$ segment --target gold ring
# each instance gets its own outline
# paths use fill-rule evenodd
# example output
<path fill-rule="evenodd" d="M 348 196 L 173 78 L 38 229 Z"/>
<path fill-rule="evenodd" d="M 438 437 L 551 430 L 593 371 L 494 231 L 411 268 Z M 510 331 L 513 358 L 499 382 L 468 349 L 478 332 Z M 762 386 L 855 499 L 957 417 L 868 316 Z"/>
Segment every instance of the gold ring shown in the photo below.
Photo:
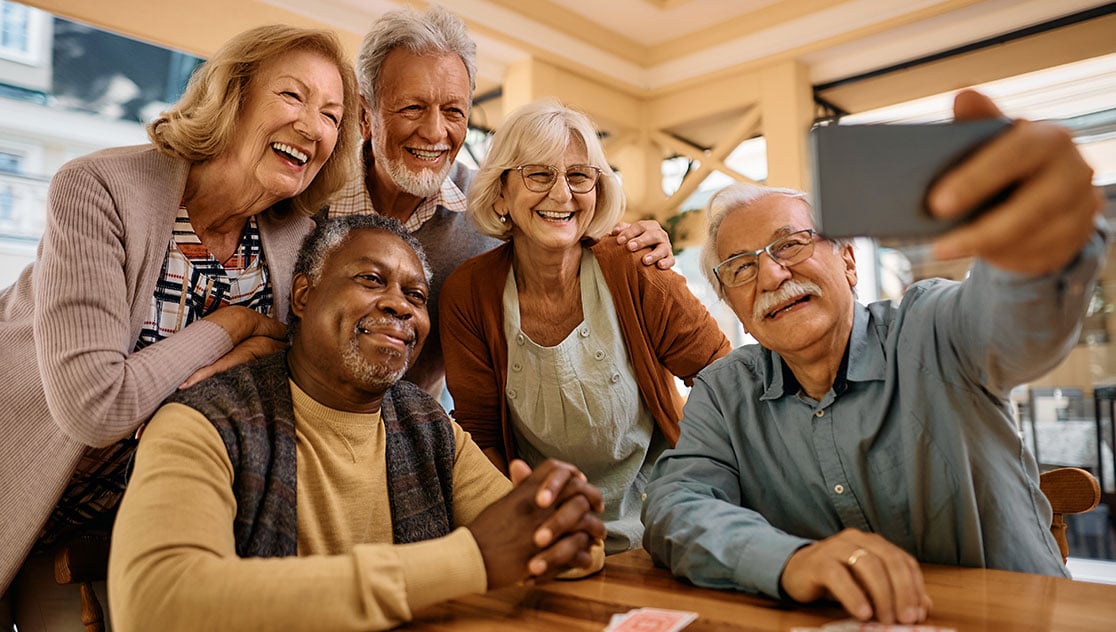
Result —
<path fill-rule="evenodd" d="M 869 554 L 869 552 L 862 548 L 858 548 L 847 558 L 846 562 L 847 566 L 852 567 L 863 557 Z"/>

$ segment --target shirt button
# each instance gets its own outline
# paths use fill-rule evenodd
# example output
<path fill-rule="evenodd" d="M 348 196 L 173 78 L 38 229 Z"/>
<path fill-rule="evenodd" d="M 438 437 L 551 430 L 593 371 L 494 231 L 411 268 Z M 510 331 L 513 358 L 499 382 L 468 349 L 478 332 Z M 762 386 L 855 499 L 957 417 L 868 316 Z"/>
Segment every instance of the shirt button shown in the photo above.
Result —
<path fill-rule="evenodd" d="M 512 364 L 512 366 L 513 371 L 520 372 L 522 368 L 520 363 L 516 362 Z"/>
<path fill-rule="evenodd" d="M 823 417 L 825 413 L 824 410 L 818 410 L 815 412 L 815 416 L 819 418 Z"/>
<path fill-rule="evenodd" d="M 579 329 L 579 333 L 581 337 L 586 338 L 589 336 L 590 332 L 589 328 L 586 326 L 584 326 Z"/>
<path fill-rule="evenodd" d="M 513 389 L 508 389 L 507 393 L 507 397 L 514 400 L 516 397 L 516 391 Z"/>
<path fill-rule="evenodd" d="M 618 374 L 613 374 L 610 378 L 610 383 L 615 384 L 619 381 L 620 377 Z"/>
<path fill-rule="evenodd" d="M 516 336 L 516 340 L 519 345 L 523 345 L 524 343 L 525 336 L 521 333 Z"/>
<path fill-rule="evenodd" d="M 845 489 L 843 485 L 841 484 L 836 484 L 833 489 L 835 493 L 839 494 L 839 495 L 844 493 Z"/>
<path fill-rule="evenodd" d="M 594 355 L 595 359 L 599 360 L 603 360 L 605 356 L 604 352 L 600 350 L 599 350 L 594 353 Z"/>

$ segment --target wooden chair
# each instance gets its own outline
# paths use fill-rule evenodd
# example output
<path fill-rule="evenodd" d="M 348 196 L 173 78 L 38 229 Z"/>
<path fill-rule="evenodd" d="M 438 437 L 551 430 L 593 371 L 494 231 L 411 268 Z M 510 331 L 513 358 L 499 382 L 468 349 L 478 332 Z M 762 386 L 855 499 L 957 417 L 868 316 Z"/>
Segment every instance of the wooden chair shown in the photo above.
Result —
<path fill-rule="evenodd" d="M 1101 498 L 1101 492 L 1098 482 L 1090 472 L 1079 468 L 1065 467 L 1043 472 L 1040 477 L 1040 487 L 1052 506 L 1053 516 L 1050 528 L 1061 552 L 1064 562 L 1068 561 L 1068 546 L 1064 514 L 1084 513 L 1097 507 Z"/>
<path fill-rule="evenodd" d="M 102 607 L 92 586 L 92 582 L 106 579 L 109 549 L 109 537 L 101 535 L 82 535 L 62 544 L 56 550 L 54 560 L 55 581 L 60 584 L 79 584 L 81 599 L 81 617 L 85 632 L 105 632 L 104 615 Z"/>

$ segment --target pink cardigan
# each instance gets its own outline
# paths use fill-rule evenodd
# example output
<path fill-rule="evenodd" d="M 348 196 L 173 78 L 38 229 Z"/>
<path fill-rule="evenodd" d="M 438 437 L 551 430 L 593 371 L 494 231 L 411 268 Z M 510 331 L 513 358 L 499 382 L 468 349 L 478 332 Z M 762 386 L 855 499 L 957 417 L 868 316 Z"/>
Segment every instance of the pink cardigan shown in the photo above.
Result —
<path fill-rule="evenodd" d="M 672 447 L 678 440 L 682 401 L 672 377 L 677 376 L 689 383 L 702 368 L 731 351 L 731 346 L 713 318 L 688 289 L 682 275 L 642 265 L 635 256 L 609 238 L 589 246 L 598 261 L 616 309 L 622 335 L 629 352 L 643 403 Z M 464 262 L 443 284 L 440 315 L 443 354 L 445 359 L 447 384 L 455 403 L 454 417 L 481 448 L 502 449 L 505 459 L 516 454 L 506 397 L 507 345 L 504 333 L 502 293 L 513 259 L 511 242 Z"/>
<path fill-rule="evenodd" d="M 230 339 L 218 325 L 198 320 L 167 339 L 133 353 L 159 275 L 190 165 L 145 145 L 105 150 L 66 163 L 51 182 L 47 226 L 34 264 L 25 269 L 16 284 L 0 292 L 0 425 L 0 576 L 0 593 L 6 590 L 69 479 L 86 446 L 104 446 L 130 434 L 195 370 L 212 363 L 233 348 Z M 314 224 L 303 216 L 278 217 L 270 211 L 257 217 L 273 288 L 275 315 L 285 322 L 294 262 L 301 240 Z"/>

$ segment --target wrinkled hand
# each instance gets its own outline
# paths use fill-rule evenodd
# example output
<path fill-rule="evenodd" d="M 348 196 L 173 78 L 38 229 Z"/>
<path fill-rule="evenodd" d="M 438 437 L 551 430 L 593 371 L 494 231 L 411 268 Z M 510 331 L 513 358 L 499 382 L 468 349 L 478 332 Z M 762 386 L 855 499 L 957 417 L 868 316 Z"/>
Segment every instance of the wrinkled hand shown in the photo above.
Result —
<path fill-rule="evenodd" d="M 282 341 L 286 339 L 287 326 L 274 319 L 249 308 L 241 306 L 227 306 L 218 309 L 203 319 L 218 324 L 228 333 L 234 346 L 238 345 L 245 340 L 252 337 L 263 336 Z"/>
<path fill-rule="evenodd" d="M 933 604 L 926 591 L 919 563 L 909 554 L 878 535 L 847 528 L 835 535 L 801 548 L 789 558 L 780 580 L 783 591 L 794 600 L 805 603 L 828 597 L 835 599 L 853 616 L 866 621 L 874 616 L 882 623 L 914 624 L 925 620 Z"/>
<path fill-rule="evenodd" d="M 929 210 L 938 217 L 951 218 L 963 215 L 984 200 L 1013 184 L 1019 185 L 1008 199 L 968 224 L 954 229 L 935 241 L 934 255 L 942 259 L 975 256 L 1000 269 L 1034 275 L 1052 272 L 1065 266 L 1082 248 L 1094 231 L 1094 218 L 1101 208 L 1100 192 L 1091 184 L 1093 171 L 1079 153 L 1068 131 L 1054 124 L 1016 120 L 1013 125 L 939 180 L 928 195 Z M 1003 116 L 998 108 L 984 95 L 967 89 L 956 96 L 954 107 L 956 121 Z"/>
<path fill-rule="evenodd" d="M 640 220 L 633 224 L 620 223 L 609 233 L 617 238 L 617 243 L 621 245 L 627 244 L 629 251 L 634 252 L 646 250 L 642 255 L 641 260 L 644 265 L 656 265 L 661 269 L 668 269 L 674 266 L 675 262 L 668 234 L 659 223 L 653 220 Z"/>
<path fill-rule="evenodd" d="M 595 541 L 604 537 L 605 529 L 597 513 L 604 509 L 600 491 L 586 481 L 584 475 L 570 464 L 548 459 L 532 472 L 522 461 L 513 461 L 510 468 L 515 487 L 508 495 L 489 506 L 468 526 L 484 559 L 490 589 L 507 585 L 530 578 L 551 576 L 571 567 L 586 567 L 592 564 L 591 547 Z"/>
<path fill-rule="evenodd" d="M 266 336 L 252 336 L 239 343 L 230 351 L 213 363 L 194 372 L 178 389 L 188 388 L 216 374 L 243 363 L 283 350 L 287 346 L 285 341 Z"/>

